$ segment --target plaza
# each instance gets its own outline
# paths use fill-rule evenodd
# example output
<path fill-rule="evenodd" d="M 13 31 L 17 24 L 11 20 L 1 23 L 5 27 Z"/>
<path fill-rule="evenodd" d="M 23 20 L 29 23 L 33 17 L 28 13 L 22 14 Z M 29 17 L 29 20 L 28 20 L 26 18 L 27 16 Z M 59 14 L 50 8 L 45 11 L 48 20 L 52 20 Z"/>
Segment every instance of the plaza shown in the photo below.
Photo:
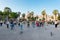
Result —
<path fill-rule="evenodd" d="M 59 24 L 57 28 L 54 27 L 56 26 L 48 24 L 48 27 L 45 23 L 44 27 L 37 27 L 33 28 L 31 25 L 30 28 L 27 28 L 26 24 L 25 26 L 24 24 L 24 29 L 22 34 L 20 34 L 20 27 L 17 26 L 17 24 L 14 28 L 14 30 L 7 29 L 5 24 L 2 24 L 4 25 L 0 27 L 0 40 L 59 40 L 60 38 L 60 29 Z M 51 31 L 53 35 L 51 37 Z"/>
<path fill-rule="evenodd" d="M 0 40 L 60 40 L 60 6 L 59 3 L 60 5 L 60 0 L 0 0 Z"/>

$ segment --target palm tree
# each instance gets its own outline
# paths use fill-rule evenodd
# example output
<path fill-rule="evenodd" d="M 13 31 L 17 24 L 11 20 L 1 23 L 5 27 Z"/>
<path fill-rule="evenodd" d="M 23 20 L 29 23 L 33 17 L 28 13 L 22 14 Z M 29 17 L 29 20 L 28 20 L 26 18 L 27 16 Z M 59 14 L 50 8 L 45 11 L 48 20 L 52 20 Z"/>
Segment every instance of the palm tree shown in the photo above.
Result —
<path fill-rule="evenodd" d="M 39 18 L 38 15 L 34 18 L 37 20 Z"/>
<path fill-rule="evenodd" d="M 9 18 L 11 19 L 15 19 L 20 15 L 16 13 L 18 12 L 12 12 L 9 14 Z"/>
<path fill-rule="evenodd" d="M 9 7 L 5 7 L 4 10 L 5 14 L 7 15 L 11 12 L 12 12 L 10 8 Z"/>
<path fill-rule="evenodd" d="M 5 7 L 4 10 L 4 16 L 5 14 L 7 21 L 8 19 L 8 17 L 11 12 L 12 12 L 10 8 L 9 7 Z"/>
<path fill-rule="evenodd" d="M 60 20 L 60 13 L 58 13 L 58 20 Z"/>
<path fill-rule="evenodd" d="M 29 14 L 31 14 L 31 17 L 33 17 L 34 13 L 33 11 Z"/>
<path fill-rule="evenodd" d="M 46 15 L 46 22 L 47 20 L 47 13 Z"/>
<path fill-rule="evenodd" d="M 55 15 L 55 19 L 56 21 L 56 17 L 59 12 L 57 11 L 59 10 L 53 10 L 53 14 Z"/>
<path fill-rule="evenodd" d="M 22 12 L 18 12 L 20 18 L 21 13 Z"/>
<path fill-rule="evenodd" d="M 42 11 L 43 19 L 45 19 L 45 16 L 46 14 L 45 10 Z"/>
<path fill-rule="evenodd" d="M 31 18 L 31 14 L 28 10 L 27 19 L 30 20 Z"/>
<path fill-rule="evenodd" d="M 51 15 L 51 19 L 54 19 L 53 15 L 52 17 Z"/>
<path fill-rule="evenodd" d="M 22 14 L 23 20 L 25 20 L 25 13 Z"/>
<path fill-rule="evenodd" d="M 31 21 L 35 21 L 36 20 L 34 16 L 33 18 L 32 16 Z"/>
<path fill-rule="evenodd" d="M 28 20 L 32 20 L 32 19 L 34 16 L 33 17 L 34 13 L 32 10 L 31 12 L 29 12 L 28 16 L 27 14 L 28 18 L 27 16 Z"/>
<path fill-rule="evenodd" d="M 3 15 L 3 13 L 4 12 L 0 11 L 0 15 Z"/>
<path fill-rule="evenodd" d="M 25 18 L 25 13 L 24 14 L 23 12 L 22 17 Z"/>

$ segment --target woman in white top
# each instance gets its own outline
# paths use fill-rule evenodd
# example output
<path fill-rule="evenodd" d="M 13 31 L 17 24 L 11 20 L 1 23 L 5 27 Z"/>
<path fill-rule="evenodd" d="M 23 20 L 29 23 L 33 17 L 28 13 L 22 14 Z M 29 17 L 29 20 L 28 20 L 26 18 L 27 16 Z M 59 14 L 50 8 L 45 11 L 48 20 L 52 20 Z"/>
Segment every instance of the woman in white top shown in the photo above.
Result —
<path fill-rule="evenodd" d="M 55 28 L 57 28 L 57 25 L 58 23 L 56 19 L 55 24 Z"/>
<path fill-rule="evenodd" d="M 7 24 L 7 28 L 9 28 L 9 21 L 7 21 L 6 26 Z"/>

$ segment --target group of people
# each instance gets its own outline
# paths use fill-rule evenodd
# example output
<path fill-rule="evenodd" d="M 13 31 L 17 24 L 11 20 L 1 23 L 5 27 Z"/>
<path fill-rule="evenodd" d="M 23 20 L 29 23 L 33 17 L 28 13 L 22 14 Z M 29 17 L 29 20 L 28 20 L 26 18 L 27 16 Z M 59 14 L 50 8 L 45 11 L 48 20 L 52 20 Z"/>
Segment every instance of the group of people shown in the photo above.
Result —
<path fill-rule="evenodd" d="M 27 27 L 30 27 L 30 25 L 34 28 L 36 27 L 34 26 L 40 27 L 44 25 L 44 22 L 42 21 L 25 21 L 22 20 L 18 21 L 3 21 L 5 22 L 1 21 L 0 20 L 0 25 L 1 27 L 4 23 L 9 30 L 10 27 L 12 31 L 13 30 L 15 25 L 18 25 L 22 31 L 23 29 L 23 24 L 27 24 Z"/>
<path fill-rule="evenodd" d="M 0 21 L 0 25 L 1 27 L 4 23 L 8 29 L 10 25 L 11 29 L 12 30 L 13 30 L 14 24 L 14 22 L 13 21 Z"/>
<path fill-rule="evenodd" d="M 33 28 L 35 28 L 35 26 L 39 27 L 43 27 L 45 22 L 45 21 L 27 21 L 27 27 L 31 26 L 30 25 L 30 22 L 31 22 Z"/>
<path fill-rule="evenodd" d="M 22 25 L 27 24 L 27 28 L 29 28 L 31 25 L 33 28 L 38 27 L 44 27 L 45 21 L 44 20 L 40 21 L 25 21 L 19 20 L 21 21 L 4 21 L 6 22 L 0 21 L 0 26 L 4 25 L 2 24 L 4 23 L 9 30 L 10 27 L 12 31 L 13 30 L 16 24 L 17 25 L 19 26 L 21 31 L 23 31 L 24 26 Z M 55 24 L 55 28 L 57 28 L 58 23 L 56 19 Z"/>

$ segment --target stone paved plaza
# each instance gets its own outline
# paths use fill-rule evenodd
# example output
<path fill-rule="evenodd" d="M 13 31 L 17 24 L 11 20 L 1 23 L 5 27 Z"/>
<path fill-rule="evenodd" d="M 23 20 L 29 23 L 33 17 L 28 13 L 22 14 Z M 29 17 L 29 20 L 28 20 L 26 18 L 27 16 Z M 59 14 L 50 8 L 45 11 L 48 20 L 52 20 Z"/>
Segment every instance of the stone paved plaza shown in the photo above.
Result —
<path fill-rule="evenodd" d="M 26 25 L 24 25 L 24 29 L 22 34 L 20 34 L 20 27 L 16 26 L 15 25 L 14 30 L 10 30 L 10 28 L 8 29 L 7 30 L 6 25 L 3 24 L 2 28 L 1 26 L 0 29 L 0 40 L 60 40 L 60 28 L 58 24 L 58 28 L 55 28 L 54 25 L 50 25 L 49 23 L 48 27 L 46 24 L 44 27 L 37 27 L 33 28 L 32 26 L 29 28 L 28 29 Z M 53 35 L 51 37 L 51 31 Z"/>

